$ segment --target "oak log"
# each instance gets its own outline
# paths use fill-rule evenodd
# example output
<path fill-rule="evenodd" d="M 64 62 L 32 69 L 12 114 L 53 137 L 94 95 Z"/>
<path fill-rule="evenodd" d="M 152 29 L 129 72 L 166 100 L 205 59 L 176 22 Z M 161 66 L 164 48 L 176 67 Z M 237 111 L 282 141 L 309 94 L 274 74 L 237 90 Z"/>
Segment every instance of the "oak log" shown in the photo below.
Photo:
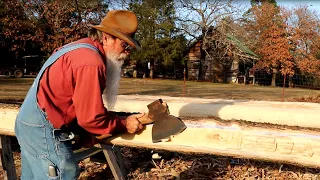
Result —
<path fill-rule="evenodd" d="M 18 113 L 18 109 L 2 108 L 0 108 L 0 134 L 3 135 L 9 136 L 13 136 L 15 135 L 14 132 L 15 120 Z"/>
<path fill-rule="evenodd" d="M 148 112 L 147 105 L 160 98 L 169 105 L 170 114 L 179 117 L 183 117 L 187 116 L 194 117 L 208 117 L 213 116 L 228 120 L 232 119 L 275 124 L 294 126 L 307 127 L 320 128 L 320 122 L 318 119 L 318 114 L 320 111 L 320 103 L 294 102 L 283 102 L 261 101 L 230 100 L 216 99 L 189 98 L 183 97 L 155 96 L 129 95 L 119 95 L 117 103 L 112 110 L 122 112 Z M 15 135 L 6 129 L 14 126 L 14 120 L 19 109 L 0 108 L 0 131 L 4 131 L 9 135 Z M 10 120 L 2 121 L 5 119 L 12 119 Z"/>
<path fill-rule="evenodd" d="M 179 117 L 183 117 L 187 116 L 194 117 L 208 117 L 213 116 L 228 120 L 232 120 L 232 119 L 275 124 L 294 126 L 307 127 L 320 128 L 319 114 L 320 110 L 320 103 L 296 102 L 284 102 L 262 101 L 232 100 L 214 99 L 192 98 L 180 97 L 158 96 L 126 95 L 120 95 L 114 109 L 115 111 L 132 112 L 148 112 L 147 105 L 152 102 L 160 98 L 168 104 L 170 112 L 170 114 Z"/>
<path fill-rule="evenodd" d="M 199 153 L 229 156 L 237 158 L 247 158 L 260 160 L 281 162 L 303 166 L 320 168 L 320 132 L 308 130 L 295 130 L 284 128 L 273 127 L 269 124 L 267 128 L 251 126 L 250 124 L 242 125 L 235 123 L 227 125 L 221 125 L 218 121 L 210 119 L 204 119 L 197 121 L 185 121 L 187 129 L 180 134 L 174 136 L 171 140 L 157 143 L 152 143 L 152 125 L 147 125 L 145 129 L 139 134 L 125 134 L 109 138 L 103 142 L 111 144 L 122 146 L 139 147 L 189 153 Z"/>
<path fill-rule="evenodd" d="M 119 137 L 114 137 L 107 142 L 115 145 L 163 149 L 174 151 L 207 153 L 211 154 L 276 161 L 280 161 L 307 166 L 316 167 L 320 167 L 320 141 L 319 132 L 315 129 L 320 127 L 320 121 L 318 121 L 318 114 L 320 109 L 320 105 L 315 103 L 276 102 L 227 100 L 213 99 L 188 98 L 159 96 L 124 96 L 120 95 L 114 110 L 122 112 L 148 112 L 147 105 L 155 100 L 160 98 L 169 105 L 170 114 L 181 117 L 204 117 L 202 121 L 192 122 L 187 122 L 188 128 L 182 133 L 176 136 L 171 142 L 152 143 L 151 138 L 151 131 L 152 125 L 147 126 L 145 130 L 139 135 L 130 135 L 126 134 Z M 249 125 L 238 124 L 230 125 L 221 125 L 213 119 L 207 118 L 210 116 L 215 116 L 226 120 L 231 119 L 241 119 L 246 121 L 259 122 L 265 122 L 275 124 L 305 127 L 313 127 L 315 130 L 310 130 L 288 127 L 279 129 L 275 127 L 257 127 Z M 0 109 L 0 134 L 9 135 L 14 135 L 14 121 L 19 109 Z"/>

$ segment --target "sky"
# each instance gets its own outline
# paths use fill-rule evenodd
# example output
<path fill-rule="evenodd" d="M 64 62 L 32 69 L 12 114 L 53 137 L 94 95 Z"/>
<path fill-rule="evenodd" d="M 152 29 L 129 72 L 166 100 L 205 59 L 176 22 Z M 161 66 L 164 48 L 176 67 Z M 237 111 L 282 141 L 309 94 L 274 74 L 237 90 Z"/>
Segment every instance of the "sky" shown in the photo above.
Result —
<path fill-rule="evenodd" d="M 278 6 L 283 6 L 288 8 L 292 8 L 296 6 L 296 5 L 300 5 L 300 4 L 304 6 L 305 5 L 310 6 L 308 7 L 312 10 L 315 10 L 319 15 L 320 13 L 320 0 L 276 0 Z M 235 2 L 241 2 L 242 6 L 243 4 L 245 8 L 244 9 L 250 8 L 251 7 L 250 2 L 250 0 L 238 0 L 240 1 L 235 0 Z"/>
<path fill-rule="evenodd" d="M 277 1 L 277 5 L 282 6 L 288 7 L 290 8 L 300 4 L 309 6 L 311 10 L 312 9 L 313 9 L 319 13 L 320 13 L 320 1 L 318 0 L 275 0 Z"/>

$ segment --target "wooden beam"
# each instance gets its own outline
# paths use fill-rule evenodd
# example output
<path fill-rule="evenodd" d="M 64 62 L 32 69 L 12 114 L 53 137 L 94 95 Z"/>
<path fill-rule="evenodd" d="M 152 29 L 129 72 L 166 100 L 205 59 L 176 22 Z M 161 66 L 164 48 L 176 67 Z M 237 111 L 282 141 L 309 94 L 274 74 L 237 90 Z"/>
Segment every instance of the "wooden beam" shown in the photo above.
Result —
<path fill-rule="evenodd" d="M 3 135 L 13 136 L 15 135 L 14 130 L 15 123 L 15 119 L 18 113 L 18 109 L 0 108 L 0 134 Z"/>
<path fill-rule="evenodd" d="M 248 124 L 242 125 L 234 123 L 227 125 L 215 120 L 204 119 L 197 121 L 184 121 L 187 125 L 187 129 L 167 142 L 153 143 L 151 135 L 152 131 L 152 125 L 147 125 L 145 129 L 139 134 L 124 134 L 120 136 L 108 138 L 104 143 L 122 146 L 140 147 L 190 153 L 194 152 L 236 157 L 237 158 L 247 158 L 271 161 L 277 161 L 311 167 L 320 167 L 320 134 L 318 131 L 304 130 L 297 130 L 285 128 L 278 128 L 271 125 L 264 125 L 264 127 L 258 127 Z"/>
<path fill-rule="evenodd" d="M 132 95 L 128 96 L 124 95 L 120 95 L 114 109 L 115 111 L 134 112 L 148 112 L 147 105 L 155 100 L 160 98 L 169 105 L 170 114 L 179 117 L 189 116 L 192 117 L 207 117 L 214 116 L 226 120 L 230 120 L 234 119 L 255 122 L 278 124 L 292 126 L 320 128 L 320 123 L 319 119 L 320 103 L 295 102 L 283 102 L 261 101 L 235 100 L 211 99 L 177 97 L 161 96 L 152 96 Z"/>
<path fill-rule="evenodd" d="M 122 173 L 125 174 L 126 174 L 125 166 L 123 158 L 120 147 L 118 146 L 114 146 L 113 148 L 115 156 L 119 164 L 119 166 L 121 170 Z"/>
<path fill-rule="evenodd" d="M 235 119 L 256 122 L 268 123 L 292 126 L 320 128 L 320 122 L 318 119 L 318 114 L 320 111 L 320 103 L 292 102 L 282 102 L 260 101 L 229 100 L 215 99 L 188 98 L 161 96 L 150 96 L 132 95 L 128 96 L 124 95 L 119 95 L 117 103 L 115 106 L 114 111 L 125 112 L 148 112 L 147 105 L 155 100 L 160 98 L 169 105 L 170 114 L 179 117 L 189 116 L 192 117 L 208 117 L 213 116 L 228 120 Z M 0 108 L 0 133 L 4 133 L 7 135 L 15 135 L 12 130 L 16 116 L 18 112 L 18 109 L 8 109 Z"/>
<path fill-rule="evenodd" d="M 0 162 L 4 170 L 4 179 L 7 180 L 15 180 L 17 179 L 15 167 L 14 162 L 13 155 L 11 147 L 11 141 L 9 136 L 0 135 Z"/>
<path fill-rule="evenodd" d="M 102 151 L 102 149 L 98 147 L 92 147 L 90 148 L 83 148 L 73 151 L 74 155 L 74 159 L 78 162 L 84 159 L 92 156 Z"/>
<path fill-rule="evenodd" d="M 124 135 L 119 137 L 115 137 L 105 142 L 116 145 L 123 146 L 138 146 L 146 148 L 155 148 L 176 151 L 205 153 L 238 157 L 260 159 L 272 161 L 279 161 L 313 167 L 320 167 L 320 140 L 319 133 L 317 128 L 320 128 L 320 121 L 318 121 L 318 112 L 320 112 L 320 104 L 314 103 L 251 101 L 226 100 L 212 99 L 186 98 L 159 96 L 119 96 L 118 101 L 114 110 L 126 112 L 148 112 L 147 105 L 157 99 L 160 98 L 168 103 L 171 115 L 180 116 L 205 117 L 202 121 L 192 122 L 188 122 L 188 126 L 187 130 L 177 136 L 170 142 L 152 143 L 151 138 L 151 125 L 147 126 L 145 131 L 138 135 Z M 0 134 L 10 135 L 14 135 L 14 123 L 17 112 L 17 109 L 0 109 Z M 226 120 L 231 119 L 240 119 L 257 123 L 265 122 L 273 124 L 287 125 L 292 127 L 283 127 L 279 128 L 274 125 L 257 127 L 249 124 L 220 125 L 222 123 L 206 117 L 216 116 Z M 309 127 L 313 127 L 312 131 L 305 128 L 295 128 L 292 126 Z"/>
<path fill-rule="evenodd" d="M 118 180 L 123 180 L 127 179 L 124 170 L 123 172 L 123 167 L 121 167 L 119 162 L 118 161 L 116 156 L 113 151 L 112 146 L 104 144 L 100 144 L 103 149 L 103 152 L 107 160 L 109 166 L 115 179 Z"/>

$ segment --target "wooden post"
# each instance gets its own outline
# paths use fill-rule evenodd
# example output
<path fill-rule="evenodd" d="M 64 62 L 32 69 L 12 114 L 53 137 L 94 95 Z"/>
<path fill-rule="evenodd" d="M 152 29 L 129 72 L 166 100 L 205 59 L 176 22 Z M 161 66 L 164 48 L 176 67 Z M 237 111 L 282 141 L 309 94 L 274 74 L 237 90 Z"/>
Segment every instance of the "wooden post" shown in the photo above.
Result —
<path fill-rule="evenodd" d="M 112 146 L 104 144 L 100 144 L 103 149 L 103 152 L 107 160 L 109 166 L 115 179 L 118 180 L 123 180 L 127 179 L 125 174 L 122 170 L 120 166 L 121 163 L 119 163 L 114 153 L 113 150 Z"/>
<path fill-rule="evenodd" d="M 83 148 L 73 151 L 74 155 L 74 160 L 75 158 L 77 162 L 78 162 L 84 159 L 92 156 L 102 151 L 102 149 L 97 147 L 92 147 L 90 148 Z"/>
<path fill-rule="evenodd" d="M 4 170 L 4 180 L 16 180 L 17 178 L 16 173 L 13 156 L 11 146 L 11 141 L 9 136 L 1 135 L 0 136 L 0 142 L 1 140 L 0 147 L 0 163 Z"/>
<path fill-rule="evenodd" d="M 119 146 L 115 146 L 113 147 L 115 155 L 118 161 L 120 169 L 122 170 L 120 171 L 124 173 L 122 174 L 126 174 L 125 167 L 122 154 L 121 153 L 120 147 Z"/>
<path fill-rule="evenodd" d="M 284 80 L 282 92 L 282 101 L 284 101 L 284 94 L 286 81 L 286 72 L 284 75 Z"/>
<path fill-rule="evenodd" d="M 186 77 L 186 69 L 185 67 L 183 72 L 184 76 L 184 83 L 185 85 Z"/>

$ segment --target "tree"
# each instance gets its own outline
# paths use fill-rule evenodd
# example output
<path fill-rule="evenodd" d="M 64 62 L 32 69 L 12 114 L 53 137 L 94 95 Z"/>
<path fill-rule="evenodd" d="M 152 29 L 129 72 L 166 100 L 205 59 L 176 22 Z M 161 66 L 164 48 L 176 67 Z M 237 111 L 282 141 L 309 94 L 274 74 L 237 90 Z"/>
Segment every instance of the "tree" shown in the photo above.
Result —
<path fill-rule="evenodd" d="M 294 66 L 293 57 L 290 52 L 290 47 L 288 38 L 287 27 L 284 16 L 280 11 L 281 9 L 273 4 L 269 3 L 262 3 L 260 6 L 254 5 L 252 9 L 252 13 L 254 20 L 251 25 L 254 29 L 257 34 L 258 41 L 258 45 L 259 49 L 256 49 L 256 53 L 260 56 L 260 58 L 255 67 L 262 69 L 266 69 L 268 72 L 272 72 L 272 80 L 271 85 L 274 86 L 276 85 L 276 75 L 279 70 L 283 75 L 294 75 Z"/>
<path fill-rule="evenodd" d="M 239 22 L 239 26 L 241 26 L 236 31 L 239 38 L 247 45 L 249 49 L 253 50 L 255 53 L 258 48 L 259 48 L 258 41 L 258 34 L 257 32 L 255 20 L 252 11 L 253 7 L 261 6 L 263 2 L 264 3 L 270 3 L 274 5 L 276 8 L 277 4 L 275 0 L 250 0 L 251 6 L 245 13 L 243 13 L 241 18 Z"/>
<path fill-rule="evenodd" d="M 4 36 L 3 32 L 4 28 L 3 25 L 4 27 L 4 21 L 3 23 L 6 13 L 5 5 L 4 1 L 1 0 L 0 3 L 0 47 L 3 47 L 5 42 L 4 41 Z"/>
<path fill-rule="evenodd" d="M 182 36 L 178 34 L 175 25 L 176 18 L 175 15 L 174 0 L 162 0 L 158 1 L 148 0 L 141 1 L 134 1 L 129 4 L 129 9 L 136 13 L 138 18 L 139 23 L 139 27 L 136 36 L 140 41 L 143 51 L 136 51 L 131 54 L 130 58 L 138 64 L 144 64 L 145 68 L 148 61 L 151 64 L 150 75 L 153 76 L 153 71 L 156 70 L 155 67 L 158 67 L 158 73 L 164 74 L 168 74 L 168 70 L 171 66 L 175 69 L 176 67 L 181 65 L 181 62 L 183 58 L 183 51 L 186 43 L 182 41 Z M 174 70 L 174 77 L 176 71 Z"/>
<path fill-rule="evenodd" d="M 75 0 L 55 1 L 47 0 L 43 1 L 37 0 L 39 1 L 28 1 L 27 5 L 30 18 L 34 21 L 35 25 L 35 34 L 37 42 L 36 43 L 42 45 L 42 50 L 47 54 L 51 54 L 55 48 L 56 48 L 85 36 L 87 32 L 87 24 L 98 24 L 102 18 L 105 14 L 107 5 L 101 0 L 95 1 Z"/>
<path fill-rule="evenodd" d="M 10 51 L 15 51 L 16 58 L 18 58 L 18 56 L 19 52 L 24 51 L 28 42 L 29 41 L 33 41 L 31 40 L 35 39 L 33 35 L 33 26 L 32 22 L 28 17 L 25 12 L 25 4 L 21 1 L 1 1 L 1 11 L 2 9 L 1 18 L 1 37 L 3 38 L 2 45 L 7 47 Z"/>
<path fill-rule="evenodd" d="M 319 71 L 320 67 L 320 38 L 319 21 L 318 16 L 316 12 L 312 11 L 306 6 L 299 5 L 292 10 L 292 14 L 290 18 L 291 26 L 291 32 L 292 36 L 290 40 L 294 47 L 293 52 L 294 58 L 298 68 L 302 73 L 307 74 L 315 75 L 319 76 L 320 75 Z"/>
<path fill-rule="evenodd" d="M 207 35 L 211 28 L 217 26 L 219 21 L 226 17 L 236 13 L 238 9 L 231 4 L 232 0 L 221 1 L 219 0 L 201 0 L 197 1 L 185 0 L 180 0 L 178 4 L 178 11 L 180 12 L 179 19 L 182 32 L 195 39 L 201 36 L 200 56 L 200 60 L 199 75 L 198 80 L 204 80 L 205 74 L 205 61 L 207 53 L 208 48 L 207 44 L 209 44 L 207 37 Z"/>
<path fill-rule="evenodd" d="M 276 8 L 277 4 L 276 0 L 250 0 L 251 6 L 258 6 L 263 4 L 261 3 L 266 3 L 273 4 Z"/>
<path fill-rule="evenodd" d="M 0 34 L 1 42 L 1 51 L 5 51 L 9 50 L 13 55 L 9 53 L 5 53 L 6 57 L 4 59 L 12 61 L 14 55 L 16 60 L 23 55 L 39 54 L 42 55 L 50 55 L 54 49 L 64 44 L 83 37 L 86 33 L 87 23 L 96 24 L 100 23 L 100 17 L 104 17 L 107 6 L 103 0 L 76 0 L 54 1 L 49 0 L 13 1 L 6 0 L 4 1 L 0 1 L 0 26 L 1 30 Z M 9 63 L 14 65 L 14 62 Z"/>

